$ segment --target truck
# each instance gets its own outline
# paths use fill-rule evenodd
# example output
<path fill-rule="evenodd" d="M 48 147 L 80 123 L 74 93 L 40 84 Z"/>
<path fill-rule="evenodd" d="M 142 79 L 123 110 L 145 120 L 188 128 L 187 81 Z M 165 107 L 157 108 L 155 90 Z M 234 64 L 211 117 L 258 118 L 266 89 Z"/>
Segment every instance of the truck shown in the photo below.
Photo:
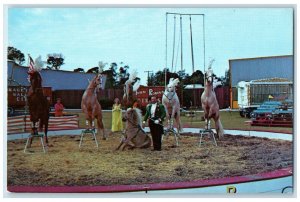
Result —
<path fill-rule="evenodd" d="M 283 78 L 268 78 L 264 79 L 248 81 L 241 81 L 237 84 L 238 94 L 238 101 L 240 116 L 250 118 L 252 112 L 258 108 L 263 102 L 268 101 L 276 101 L 293 100 L 293 82 L 287 79 Z"/>

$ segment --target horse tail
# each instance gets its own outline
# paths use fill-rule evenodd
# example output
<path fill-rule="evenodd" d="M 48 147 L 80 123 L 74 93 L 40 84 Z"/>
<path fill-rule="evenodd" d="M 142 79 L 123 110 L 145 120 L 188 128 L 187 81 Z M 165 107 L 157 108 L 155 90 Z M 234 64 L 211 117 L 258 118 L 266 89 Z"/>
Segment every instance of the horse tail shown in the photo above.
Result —
<path fill-rule="evenodd" d="M 222 124 L 220 120 L 220 118 L 216 121 L 216 125 L 217 133 L 220 140 L 222 138 L 224 134 L 224 130 Z"/>

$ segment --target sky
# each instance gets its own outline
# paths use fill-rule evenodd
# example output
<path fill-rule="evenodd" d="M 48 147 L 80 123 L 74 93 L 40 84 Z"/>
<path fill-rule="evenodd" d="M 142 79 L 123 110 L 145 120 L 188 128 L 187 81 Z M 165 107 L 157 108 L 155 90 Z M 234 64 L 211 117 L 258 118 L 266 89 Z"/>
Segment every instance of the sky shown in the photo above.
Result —
<path fill-rule="evenodd" d="M 162 70 L 167 66 L 172 72 L 181 70 L 180 62 L 180 29 L 178 16 L 168 15 L 166 24 L 166 12 L 173 12 L 185 14 L 205 14 L 203 26 L 203 16 L 191 16 L 193 42 L 194 62 L 194 69 L 203 71 L 208 68 L 209 62 L 214 59 L 212 67 L 215 74 L 220 77 L 225 75 L 225 71 L 229 68 L 229 60 L 234 59 L 273 56 L 293 54 L 293 8 L 216 8 L 132 8 L 71 7 L 67 8 L 61 7 L 44 8 L 16 7 L 10 6 L 7 13 L 7 45 L 12 46 L 22 51 L 25 55 L 30 54 L 34 59 L 40 55 L 44 61 L 49 53 L 62 53 L 65 58 L 65 63 L 60 69 L 72 71 L 76 68 L 88 69 L 97 66 L 100 60 L 109 64 L 115 61 L 119 66 L 126 65 L 130 66 L 129 73 L 138 70 L 138 75 L 142 80 L 142 84 L 146 84 L 148 70 L 155 72 Z M 189 16 L 182 16 L 182 45 L 183 68 L 188 74 L 192 74 L 192 62 L 190 28 L 190 21 Z M 166 49 L 166 32 L 167 34 L 167 52 Z M 27 56 L 24 65 L 27 65 Z M 174 23 L 175 25 L 175 38 L 174 35 Z M 108 69 L 109 65 L 104 68 Z"/>

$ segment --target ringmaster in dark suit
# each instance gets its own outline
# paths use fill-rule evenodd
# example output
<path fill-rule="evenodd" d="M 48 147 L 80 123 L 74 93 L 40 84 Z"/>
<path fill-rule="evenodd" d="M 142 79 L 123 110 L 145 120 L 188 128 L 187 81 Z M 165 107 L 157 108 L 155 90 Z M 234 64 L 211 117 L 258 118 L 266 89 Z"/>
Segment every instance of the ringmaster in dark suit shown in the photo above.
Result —
<path fill-rule="evenodd" d="M 151 103 L 147 105 L 146 109 L 146 113 L 143 120 L 143 126 L 144 126 L 147 119 L 148 119 L 149 129 L 150 127 L 150 132 L 152 137 L 153 147 L 154 149 L 152 150 L 160 151 L 161 149 L 161 142 L 162 134 L 164 133 L 164 129 L 162 124 L 164 119 L 166 116 L 166 114 L 164 106 L 158 102 L 156 96 L 152 96 L 151 99 Z"/>

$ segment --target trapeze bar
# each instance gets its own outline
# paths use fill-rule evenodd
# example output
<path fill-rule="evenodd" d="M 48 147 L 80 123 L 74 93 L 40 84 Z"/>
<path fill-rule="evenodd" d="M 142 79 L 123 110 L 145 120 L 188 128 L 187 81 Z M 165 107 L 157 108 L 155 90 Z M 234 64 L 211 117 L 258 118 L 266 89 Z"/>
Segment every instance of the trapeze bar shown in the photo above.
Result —
<path fill-rule="evenodd" d="M 166 12 L 167 15 L 171 14 L 172 15 L 181 15 L 179 16 L 186 15 L 199 15 L 203 16 L 206 14 L 188 14 L 174 13 Z"/>

